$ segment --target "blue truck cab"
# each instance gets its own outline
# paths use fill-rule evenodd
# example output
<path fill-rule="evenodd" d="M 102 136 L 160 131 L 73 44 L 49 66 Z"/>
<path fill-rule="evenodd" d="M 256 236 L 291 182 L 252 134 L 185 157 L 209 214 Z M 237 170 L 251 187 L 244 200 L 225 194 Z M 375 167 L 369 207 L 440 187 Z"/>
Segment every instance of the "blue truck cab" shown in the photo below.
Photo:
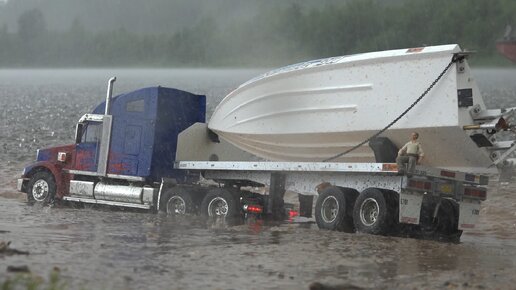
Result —
<path fill-rule="evenodd" d="M 178 138 L 178 134 L 195 123 L 205 122 L 206 97 L 177 89 L 162 87 L 150 87 L 111 97 L 114 78 L 110 81 L 106 100 L 97 106 L 91 114 L 86 114 L 77 122 L 75 144 L 47 148 L 38 150 L 37 161 L 25 168 L 22 177 L 18 181 L 18 190 L 27 193 L 29 201 L 38 202 L 47 202 L 72 196 L 98 201 L 102 199 L 114 202 L 126 202 L 155 206 L 154 198 L 157 190 L 147 188 L 159 182 L 165 177 L 179 183 L 186 183 L 196 176 L 189 176 L 187 171 L 175 169 L 174 165 Z"/>
<path fill-rule="evenodd" d="M 164 176 L 182 179 L 184 173 L 173 168 L 177 143 L 178 134 L 193 124 L 199 122 L 205 122 L 206 97 L 202 95 L 196 95 L 188 92 L 170 88 L 160 87 L 150 87 L 141 89 L 113 98 L 109 114 L 112 118 L 111 132 L 106 173 L 112 175 L 139 177 L 153 181 L 157 181 Z M 107 142 L 102 137 L 105 124 L 101 121 L 90 118 L 86 118 L 78 124 L 75 161 L 73 169 L 77 171 L 84 171 L 97 172 L 102 164 L 101 153 L 102 141 Z M 94 108 L 93 115 L 102 115 L 105 111 L 106 101 Z"/>

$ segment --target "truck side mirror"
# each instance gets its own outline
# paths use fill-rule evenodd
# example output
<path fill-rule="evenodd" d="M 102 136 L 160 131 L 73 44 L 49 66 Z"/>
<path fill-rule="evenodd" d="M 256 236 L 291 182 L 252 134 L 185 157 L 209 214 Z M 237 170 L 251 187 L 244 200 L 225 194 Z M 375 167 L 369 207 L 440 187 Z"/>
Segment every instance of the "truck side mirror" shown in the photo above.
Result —
<path fill-rule="evenodd" d="M 82 136 L 84 125 L 83 123 L 78 123 L 76 126 L 75 138 L 75 142 L 76 144 L 81 143 Z"/>

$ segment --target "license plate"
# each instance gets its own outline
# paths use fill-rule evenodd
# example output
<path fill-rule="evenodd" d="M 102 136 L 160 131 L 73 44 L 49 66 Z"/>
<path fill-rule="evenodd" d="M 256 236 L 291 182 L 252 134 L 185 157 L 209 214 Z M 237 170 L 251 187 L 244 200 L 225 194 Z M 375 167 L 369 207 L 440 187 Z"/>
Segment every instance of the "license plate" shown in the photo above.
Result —
<path fill-rule="evenodd" d="M 448 194 L 452 194 L 454 191 L 453 185 L 451 184 L 440 184 L 439 186 L 439 190 L 440 192 Z"/>

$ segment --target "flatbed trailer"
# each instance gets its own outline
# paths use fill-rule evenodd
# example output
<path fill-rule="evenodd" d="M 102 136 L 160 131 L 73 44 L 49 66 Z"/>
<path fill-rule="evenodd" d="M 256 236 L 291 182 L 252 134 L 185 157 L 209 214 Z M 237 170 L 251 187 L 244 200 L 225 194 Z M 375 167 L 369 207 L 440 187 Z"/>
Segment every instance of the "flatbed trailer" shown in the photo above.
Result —
<path fill-rule="evenodd" d="M 282 204 L 285 191 L 295 192 L 301 195 L 318 195 L 315 212 L 317 224 L 321 228 L 333 230 L 359 231 L 375 234 L 385 234 L 394 231 L 397 224 L 421 225 L 424 229 L 447 236 L 456 235 L 462 230 L 473 228 L 478 218 L 481 201 L 486 200 L 488 177 L 486 176 L 419 166 L 412 177 L 398 175 L 397 165 L 393 163 L 341 163 L 319 162 L 257 162 L 181 161 L 176 163 L 176 168 L 201 173 L 203 177 L 225 183 L 236 183 L 240 184 L 255 183 L 270 187 L 265 213 L 274 216 L 274 210 Z"/>

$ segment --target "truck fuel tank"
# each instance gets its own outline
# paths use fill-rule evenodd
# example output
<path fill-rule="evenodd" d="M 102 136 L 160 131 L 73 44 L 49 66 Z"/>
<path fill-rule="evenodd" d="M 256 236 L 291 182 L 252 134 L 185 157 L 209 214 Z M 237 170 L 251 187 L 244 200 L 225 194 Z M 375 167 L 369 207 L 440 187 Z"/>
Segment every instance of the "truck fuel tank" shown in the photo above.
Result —
<path fill-rule="evenodd" d="M 134 203 L 142 203 L 142 187 L 138 187 L 119 185 L 111 185 L 100 182 L 96 184 L 94 192 L 95 198 L 98 199 L 123 202 Z"/>
<path fill-rule="evenodd" d="M 152 204 L 153 199 L 156 189 L 151 187 L 143 187 L 127 185 L 109 184 L 101 182 L 96 183 L 88 181 L 84 181 L 72 180 L 70 183 L 70 194 L 75 197 L 85 198 L 93 200 L 102 200 L 128 203 L 143 204 Z"/>

